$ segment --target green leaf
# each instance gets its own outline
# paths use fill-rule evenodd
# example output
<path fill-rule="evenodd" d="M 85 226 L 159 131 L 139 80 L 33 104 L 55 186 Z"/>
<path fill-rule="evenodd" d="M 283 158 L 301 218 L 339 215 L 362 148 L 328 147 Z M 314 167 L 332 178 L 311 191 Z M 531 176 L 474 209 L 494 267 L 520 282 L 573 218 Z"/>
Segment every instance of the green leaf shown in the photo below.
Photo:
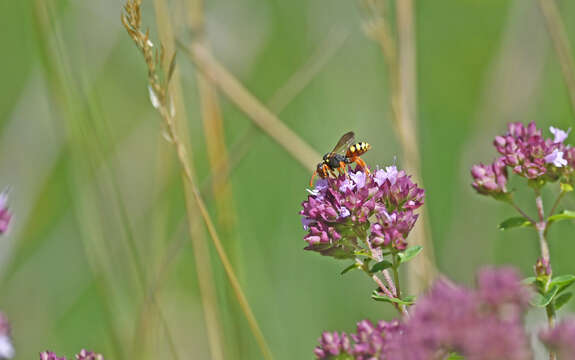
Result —
<path fill-rule="evenodd" d="M 537 291 L 539 293 L 541 293 L 544 288 L 546 283 L 547 283 L 547 280 L 543 281 L 537 277 L 529 277 L 522 280 L 522 284 L 529 286 L 533 286 Z"/>
<path fill-rule="evenodd" d="M 354 263 L 352 264 L 344 269 L 345 270 L 342 270 L 340 274 L 343 275 L 352 270 L 358 269 L 359 268 L 359 264 L 358 263 Z"/>
<path fill-rule="evenodd" d="M 565 210 L 557 214 L 553 215 L 548 218 L 548 224 L 550 224 L 554 222 L 569 219 L 575 219 L 575 211 L 567 210 Z"/>
<path fill-rule="evenodd" d="M 504 231 L 502 230 L 506 230 L 519 227 L 527 227 L 532 225 L 530 221 L 523 217 L 512 217 L 505 220 L 501 223 L 498 225 L 498 229 Z"/>
<path fill-rule="evenodd" d="M 337 259 L 354 259 L 353 249 L 352 245 L 341 242 L 333 244 L 327 243 L 323 243 L 311 245 L 308 246 L 304 249 L 316 251 L 322 254 L 320 255 L 333 257 Z"/>
<path fill-rule="evenodd" d="M 534 306 L 541 307 L 546 307 L 554 298 L 557 294 L 559 290 L 560 289 L 556 286 L 543 295 L 537 294 L 536 297 L 535 301 L 533 303 Z"/>
<path fill-rule="evenodd" d="M 549 285 L 550 288 L 557 286 L 558 288 L 558 292 L 561 292 L 571 285 L 575 282 L 575 276 L 573 275 L 563 275 L 552 278 L 552 279 Z"/>
<path fill-rule="evenodd" d="M 389 297 L 388 296 L 379 294 L 375 291 L 372 295 L 372 299 L 376 300 L 377 301 L 381 301 L 391 303 L 396 303 L 402 305 L 411 305 L 415 303 L 415 296 L 406 296 L 405 298 L 401 299 Z"/>
<path fill-rule="evenodd" d="M 450 353 L 446 359 L 447 360 L 464 360 L 464 357 L 458 354 L 454 353 Z"/>
<path fill-rule="evenodd" d="M 564 305 L 572 298 L 573 294 L 572 292 L 565 292 L 555 298 L 554 303 L 555 306 L 555 310 L 558 310 Z"/>
<path fill-rule="evenodd" d="M 415 246 L 407 249 L 403 252 L 399 252 L 398 254 L 399 258 L 399 264 L 404 263 L 410 260 L 416 256 L 422 251 L 423 247 L 421 246 Z"/>
<path fill-rule="evenodd" d="M 416 300 L 416 296 L 411 295 L 409 296 L 405 296 L 402 300 L 405 304 L 410 305 L 415 304 Z"/>
<path fill-rule="evenodd" d="M 371 253 L 365 250 L 356 250 L 355 252 L 354 250 L 354 255 L 358 256 L 362 256 L 371 257 Z"/>
<path fill-rule="evenodd" d="M 334 357 L 330 357 L 330 359 L 339 360 L 354 360 L 354 356 L 350 355 L 346 353 L 342 353 Z"/>
<path fill-rule="evenodd" d="M 380 271 L 384 270 L 393 266 L 394 265 L 390 262 L 386 260 L 384 260 L 372 265 L 374 266 L 370 269 L 370 273 L 376 273 Z"/>

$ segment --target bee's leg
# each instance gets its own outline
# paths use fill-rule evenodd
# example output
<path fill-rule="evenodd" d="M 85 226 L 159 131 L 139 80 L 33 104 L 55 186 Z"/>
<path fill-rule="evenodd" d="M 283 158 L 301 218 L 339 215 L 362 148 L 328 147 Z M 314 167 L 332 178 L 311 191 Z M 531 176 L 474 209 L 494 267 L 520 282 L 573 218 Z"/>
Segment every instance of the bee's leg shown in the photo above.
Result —
<path fill-rule="evenodd" d="M 340 165 L 338 169 L 341 174 L 347 174 L 347 166 L 346 162 L 342 161 L 340 161 Z"/>
<path fill-rule="evenodd" d="M 355 162 L 368 173 L 370 172 L 368 168 L 366 163 L 359 157 L 356 157 L 352 160 Z"/>
<path fill-rule="evenodd" d="M 336 176 L 332 169 L 326 164 L 323 164 L 322 166 L 323 174 L 325 174 L 325 177 L 334 176 L 334 177 Z"/>

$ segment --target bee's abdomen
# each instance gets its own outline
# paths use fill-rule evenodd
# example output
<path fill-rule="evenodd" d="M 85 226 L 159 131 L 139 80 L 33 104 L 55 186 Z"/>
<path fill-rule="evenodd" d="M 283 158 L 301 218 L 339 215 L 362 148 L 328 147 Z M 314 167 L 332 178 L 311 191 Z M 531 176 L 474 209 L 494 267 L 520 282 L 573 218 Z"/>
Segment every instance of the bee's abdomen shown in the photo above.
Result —
<path fill-rule="evenodd" d="M 355 144 L 350 146 L 347 151 L 346 156 L 348 157 L 352 157 L 359 156 L 371 149 L 371 145 L 369 143 L 365 142 L 359 142 Z"/>

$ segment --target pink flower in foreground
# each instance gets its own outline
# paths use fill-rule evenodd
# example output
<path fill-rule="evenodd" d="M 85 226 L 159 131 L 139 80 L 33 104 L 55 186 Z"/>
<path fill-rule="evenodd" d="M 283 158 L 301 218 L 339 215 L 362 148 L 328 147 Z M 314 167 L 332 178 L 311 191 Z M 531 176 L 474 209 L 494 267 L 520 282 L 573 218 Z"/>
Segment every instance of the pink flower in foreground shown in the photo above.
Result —
<path fill-rule="evenodd" d="M 445 279 L 439 280 L 426 295 L 419 299 L 413 313 L 401 323 L 396 321 L 390 322 L 379 322 L 376 326 L 367 320 L 358 323 L 357 332 L 349 335 L 344 333 L 324 333 L 315 352 L 317 359 L 396 360 L 415 360 L 444 359 L 449 354 L 453 352 L 472 360 L 531 360 L 532 356 L 529 345 L 529 339 L 523 328 L 523 317 L 527 309 L 529 293 L 527 288 L 521 284 L 520 277 L 513 269 L 505 268 L 501 269 L 485 268 L 477 275 L 477 289 L 473 290 L 458 286 Z"/>
<path fill-rule="evenodd" d="M 575 359 L 575 318 L 570 318 L 564 320 L 551 329 L 544 329 L 539 334 L 540 339 L 548 349 L 557 353 L 559 359 Z"/>

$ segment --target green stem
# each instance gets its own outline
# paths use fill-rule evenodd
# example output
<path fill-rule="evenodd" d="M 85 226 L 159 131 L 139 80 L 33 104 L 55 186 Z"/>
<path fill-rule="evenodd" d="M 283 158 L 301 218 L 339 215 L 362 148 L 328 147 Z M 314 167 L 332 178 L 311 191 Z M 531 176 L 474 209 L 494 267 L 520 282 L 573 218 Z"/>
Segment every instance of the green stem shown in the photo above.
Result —
<path fill-rule="evenodd" d="M 357 258 L 355 260 L 359 267 L 377 284 L 380 289 L 381 293 L 390 298 L 394 298 L 395 296 L 394 294 L 383 282 L 375 273 L 371 273 L 368 267 L 361 259 Z M 400 304 L 393 303 L 393 305 L 400 314 L 403 314 L 403 312 L 399 305 Z"/>
<path fill-rule="evenodd" d="M 394 282 L 396 286 L 396 297 L 399 298 L 401 297 L 401 292 L 399 278 L 397 255 L 393 253 L 392 257 L 393 265 L 393 272 Z"/>
<path fill-rule="evenodd" d="M 550 253 L 547 240 L 546 239 L 546 235 L 548 224 L 545 217 L 542 198 L 539 191 L 535 190 L 536 196 L 536 203 L 539 219 L 539 220 L 535 225 L 539 238 L 541 254 L 544 263 L 550 264 Z M 546 312 L 548 320 L 548 325 L 551 329 L 554 325 L 556 316 L 553 300 L 546 307 Z M 551 279 L 550 275 L 544 287 L 544 293 L 548 292 Z M 552 351 L 549 352 L 549 360 L 556 360 L 556 354 Z"/>
<path fill-rule="evenodd" d="M 401 291 L 399 275 L 398 266 L 399 268 L 398 256 L 395 252 L 392 255 L 392 262 L 393 276 L 396 289 L 395 296 L 396 298 L 401 299 Z M 404 316 L 408 315 L 407 307 L 404 305 L 398 305 L 401 310 L 402 315 Z"/>

